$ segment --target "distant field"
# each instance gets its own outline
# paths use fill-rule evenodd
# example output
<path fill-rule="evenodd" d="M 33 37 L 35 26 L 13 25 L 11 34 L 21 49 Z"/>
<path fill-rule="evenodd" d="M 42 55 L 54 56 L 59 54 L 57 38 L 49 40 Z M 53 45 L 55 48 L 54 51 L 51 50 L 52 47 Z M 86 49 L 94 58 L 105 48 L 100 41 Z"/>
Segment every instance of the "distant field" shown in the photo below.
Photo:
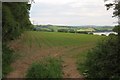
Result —
<path fill-rule="evenodd" d="M 97 40 L 103 37 L 99 36 L 93 35 L 80 34 L 66 33 L 51 32 L 39 32 L 32 31 L 28 32 L 24 32 L 26 33 L 24 34 L 22 40 L 24 44 L 29 45 L 34 45 L 38 46 L 38 45 L 42 47 L 45 46 L 55 47 L 56 46 L 78 46 L 88 44 L 92 44 L 92 46 L 95 42 L 99 41 Z"/>
<path fill-rule="evenodd" d="M 113 30 L 114 27 L 97 27 L 99 28 L 94 28 L 101 31 L 106 31 L 104 30 L 109 31 Z"/>
<path fill-rule="evenodd" d="M 88 27 L 80 26 L 65 26 L 51 25 L 39 25 L 35 26 L 35 27 L 37 31 L 42 31 L 46 30 L 47 31 L 51 31 L 52 29 L 52 32 L 56 32 L 61 29 L 68 30 L 69 33 L 69 30 L 75 30 L 77 32 L 83 31 L 82 32 L 84 31 L 87 32 L 92 32 L 97 31 L 95 32 L 99 31 L 97 32 L 102 31 L 100 32 L 105 31 L 113 31 L 111 30 L 115 27 L 111 26 L 86 26 Z"/>
<path fill-rule="evenodd" d="M 70 29 L 67 27 L 62 27 L 54 26 L 50 26 L 49 28 L 54 30 L 56 33 L 58 30 L 59 29 Z"/>
<path fill-rule="evenodd" d="M 63 73 L 64 71 L 63 77 L 78 77 L 79 74 L 78 73 L 76 67 L 76 60 L 78 56 L 81 56 L 81 61 L 84 56 L 82 56 L 84 52 L 85 52 L 95 46 L 96 43 L 100 40 L 104 38 L 104 36 L 91 35 L 85 34 L 68 33 L 50 32 L 44 32 L 30 31 L 26 31 L 28 32 L 24 32 L 20 38 L 11 42 L 10 44 L 11 48 L 13 48 L 15 50 L 15 54 L 20 56 L 12 65 L 12 66 L 14 70 L 7 76 L 10 77 L 25 77 L 26 71 L 30 65 L 31 64 L 35 61 L 42 59 L 43 57 L 50 56 L 57 57 L 61 57 L 63 61 L 63 65 L 68 65 L 64 67 L 63 68 Z"/>

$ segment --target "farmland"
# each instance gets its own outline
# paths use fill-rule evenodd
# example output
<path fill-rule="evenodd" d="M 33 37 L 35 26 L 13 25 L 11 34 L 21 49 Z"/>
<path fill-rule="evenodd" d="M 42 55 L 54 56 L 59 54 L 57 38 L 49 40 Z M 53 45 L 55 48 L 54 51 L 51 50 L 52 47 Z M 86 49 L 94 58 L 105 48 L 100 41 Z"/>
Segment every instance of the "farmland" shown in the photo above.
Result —
<path fill-rule="evenodd" d="M 34 25 L 34 30 L 38 31 L 42 31 L 53 32 L 59 32 L 59 30 L 65 30 L 67 31 L 65 32 L 70 32 L 72 29 L 72 33 L 73 31 L 76 32 L 103 32 L 108 31 L 106 32 L 112 31 L 113 27 L 114 26 L 66 26 L 52 25 Z M 65 31 L 63 31 L 63 32 L 64 32 Z"/>
<path fill-rule="evenodd" d="M 23 33 L 19 38 L 15 40 L 10 42 L 9 46 L 16 52 L 13 54 L 17 56 L 17 58 L 11 65 L 13 69 L 13 71 L 8 74 L 7 77 L 10 78 L 21 78 L 25 77 L 26 73 L 27 70 L 30 65 L 34 62 L 44 58 L 48 56 L 50 56 L 60 58 L 64 61 L 62 62 L 63 68 L 62 66 L 63 73 L 63 77 L 66 78 L 66 77 L 69 78 L 69 77 L 71 78 L 82 77 L 82 75 L 80 75 L 77 69 L 76 62 L 76 61 L 79 55 L 81 57 L 80 61 L 84 60 L 84 52 L 88 51 L 90 49 L 95 46 L 96 43 L 100 40 L 104 38 L 104 36 L 91 35 L 85 34 L 68 33 L 52 32 L 43 32 L 31 31 L 27 31 Z"/>
<path fill-rule="evenodd" d="M 1 68 L 2 66 L 1 73 L 1 78 L 6 79 L 32 79 L 36 80 L 37 79 L 55 78 L 59 79 L 63 78 L 77 78 L 80 80 L 93 80 L 91 79 L 97 80 L 98 78 L 103 79 L 113 80 L 115 79 L 120 80 L 120 67 L 119 63 L 120 58 L 119 53 L 120 55 L 120 24 L 119 20 L 120 16 L 119 10 L 120 6 L 120 0 L 112 0 L 112 2 L 108 0 L 101 0 L 104 2 L 95 2 L 100 0 L 93 1 L 91 0 L 89 2 L 80 0 L 68 0 L 64 1 L 60 0 L 43 0 L 39 2 L 34 0 L 23 2 L 11 2 L 4 1 L 1 6 L 2 14 L 1 19 L 2 17 L 2 34 L 1 41 L 2 39 L 1 48 Z M 114 21 L 110 15 L 112 14 L 107 13 L 103 7 L 103 4 L 108 11 L 111 7 L 113 10 L 113 16 L 119 19 Z M 104 12 L 104 14 L 101 13 Z"/>

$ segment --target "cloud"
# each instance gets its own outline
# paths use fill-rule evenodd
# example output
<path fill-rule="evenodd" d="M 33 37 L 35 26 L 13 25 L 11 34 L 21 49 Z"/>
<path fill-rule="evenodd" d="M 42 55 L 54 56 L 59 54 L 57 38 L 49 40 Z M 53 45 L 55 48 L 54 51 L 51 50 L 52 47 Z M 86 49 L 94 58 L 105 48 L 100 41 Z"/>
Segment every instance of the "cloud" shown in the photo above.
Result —
<path fill-rule="evenodd" d="M 54 5 L 58 5 L 70 3 L 75 1 L 77 0 L 35 0 L 36 4 L 37 3 L 50 4 Z"/>
<path fill-rule="evenodd" d="M 82 24 L 87 25 L 85 24 L 90 25 L 88 24 L 97 25 L 112 25 L 113 23 L 116 19 L 112 19 L 112 10 L 108 11 L 106 11 L 106 9 L 104 5 L 104 1 L 102 0 L 35 0 L 36 3 L 31 5 L 33 6 L 32 7 L 30 12 L 30 16 L 32 20 L 36 21 L 36 23 L 41 24 L 45 24 L 49 23 L 54 24 L 77 25 L 84 25 Z"/>

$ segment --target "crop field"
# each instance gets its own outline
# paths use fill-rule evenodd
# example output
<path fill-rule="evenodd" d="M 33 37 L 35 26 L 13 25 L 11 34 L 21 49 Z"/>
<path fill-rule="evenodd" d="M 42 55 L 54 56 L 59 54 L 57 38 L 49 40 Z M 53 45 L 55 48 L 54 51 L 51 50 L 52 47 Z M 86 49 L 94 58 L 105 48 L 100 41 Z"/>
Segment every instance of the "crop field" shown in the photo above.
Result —
<path fill-rule="evenodd" d="M 13 69 L 13 71 L 8 74 L 7 77 L 10 78 L 24 78 L 26 74 L 26 72 L 29 66 L 34 62 L 42 59 L 49 56 L 60 58 L 62 59 L 62 69 L 63 75 L 61 75 L 65 78 L 71 78 L 82 77 L 84 76 L 80 75 L 78 69 L 77 71 L 76 61 L 79 55 L 80 57 L 81 55 L 81 61 L 84 60 L 84 52 L 88 51 L 90 49 L 95 46 L 96 43 L 100 40 L 104 38 L 104 36 L 91 35 L 85 34 L 68 33 L 50 32 L 44 32 L 30 31 L 26 31 L 17 39 L 11 42 L 10 42 L 9 46 L 13 49 L 14 49 L 15 53 L 13 53 L 17 56 L 19 56 L 11 65 Z"/>
<path fill-rule="evenodd" d="M 63 46 L 61 47 L 65 46 L 63 47 L 68 46 L 78 46 L 88 44 L 94 44 L 97 40 L 101 38 L 101 36 L 89 35 L 83 34 L 79 34 L 65 33 L 51 32 L 40 32 L 30 31 L 32 32 L 27 32 L 23 35 L 21 40 L 23 41 L 20 41 L 26 45 L 30 45 L 33 46 L 31 45 L 42 47 L 58 47 Z"/>

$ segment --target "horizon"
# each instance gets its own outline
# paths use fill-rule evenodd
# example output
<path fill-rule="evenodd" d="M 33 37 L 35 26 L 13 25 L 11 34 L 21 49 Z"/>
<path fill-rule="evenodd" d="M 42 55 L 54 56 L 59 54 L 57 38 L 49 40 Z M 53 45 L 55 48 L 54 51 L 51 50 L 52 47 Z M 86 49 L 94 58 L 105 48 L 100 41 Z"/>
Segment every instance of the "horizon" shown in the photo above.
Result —
<path fill-rule="evenodd" d="M 33 24 L 36 25 L 46 25 L 59 26 L 77 26 L 75 27 L 80 26 L 81 27 L 82 26 L 86 26 L 87 27 L 88 26 L 93 27 L 91 26 L 96 27 L 94 26 L 98 27 L 96 26 L 102 26 L 100 27 L 104 26 L 108 26 L 113 27 L 116 25 L 61 25 L 57 24 L 59 25 L 55 24 Z"/>

